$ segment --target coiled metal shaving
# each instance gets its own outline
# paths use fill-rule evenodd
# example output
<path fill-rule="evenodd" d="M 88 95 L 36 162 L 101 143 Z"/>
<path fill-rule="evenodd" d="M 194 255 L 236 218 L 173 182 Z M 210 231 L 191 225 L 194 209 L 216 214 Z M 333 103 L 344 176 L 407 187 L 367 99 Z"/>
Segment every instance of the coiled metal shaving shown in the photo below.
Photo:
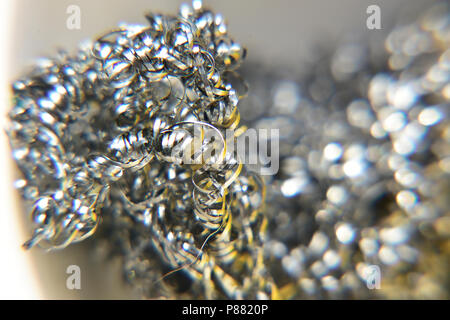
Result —
<path fill-rule="evenodd" d="M 147 26 L 125 25 L 102 36 L 72 57 L 62 53 L 55 59 L 43 61 L 28 77 L 14 83 L 14 107 L 10 114 L 12 122 L 9 132 L 15 158 L 25 178 L 18 182 L 26 199 L 32 202 L 32 219 L 36 225 L 33 237 L 24 245 L 27 249 L 39 243 L 53 250 L 84 239 L 95 233 L 102 216 L 116 213 L 143 228 L 146 239 L 139 239 L 140 247 L 150 246 L 173 272 L 181 270 L 204 285 L 204 297 L 250 297 L 273 295 L 270 282 L 260 280 L 265 276 L 262 260 L 261 238 L 265 224 L 259 209 L 263 204 L 264 188 L 259 177 L 253 173 L 244 174 L 242 164 L 236 154 L 228 151 L 224 133 L 226 129 L 236 129 L 240 118 L 237 106 L 240 97 L 230 82 L 240 78 L 233 72 L 245 55 L 245 50 L 228 36 L 223 17 L 202 8 L 200 1 L 194 1 L 193 7 L 183 5 L 178 16 L 147 14 Z"/>
<path fill-rule="evenodd" d="M 103 220 L 98 231 L 113 252 L 123 257 L 124 275 L 145 297 L 172 298 L 393 298 L 448 298 L 449 221 L 450 125 L 448 118 L 450 93 L 449 10 L 445 3 L 434 7 L 418 21 L 395 28 L 386 38 L 387 55 L 360 42 L 343 45 L 330 56 L 317 61 L 309 73 L 301 76 L 253 64 L 242 70 L 252 86 L 249 96 L 237 105 L 243 94 L 237 90 L 235 69 L 245 55 L 245 50 L 228 36 L 223 17 L 203 8 L 198 0 L 191 6 L 182 6 L 178 16 L 147 15 L 148 26 L 125 25 L 102 36 L 72 57 L 62 52 L 57 58 L 41 62 L 33 73 L 14 84 L 14 101 L 9 132 L 14 157 L 24 176 L 16 185 L 31 204 L 35 233 L 25 246 L 40 245 L 55 249 L 91 236 Z M 244 168 L 238 156 L 227 151 L 224 130 L 239 128 L 240 111 L 248 127 L 280 129 L 280 173 L 263 179 Z M 371 265 L 381 269 L 381 290 L 371 290 L 367 284 Z"/>

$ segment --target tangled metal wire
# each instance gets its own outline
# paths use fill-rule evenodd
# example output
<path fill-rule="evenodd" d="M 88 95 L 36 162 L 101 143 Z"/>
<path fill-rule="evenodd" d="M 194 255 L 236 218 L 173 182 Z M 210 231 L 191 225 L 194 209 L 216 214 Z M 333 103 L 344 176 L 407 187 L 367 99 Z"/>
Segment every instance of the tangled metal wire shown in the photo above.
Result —
<path fill-rule="evenodd" d="M 246 173 L 236 153 L 228 151 L 224 131 L 238 128 L 240 118 L 238 108 L 239 94 L 230 83 L 240 80 L 234 71 L 245 55 L 245 50 L 228 36 L 223 17 L 202 8 L 200 1 L 193 1 L 193 7 L 183 5 L 178 16 L 147 14 L 148 26 L 125 25 L 100 37 L 91 45 L 84 47 L 74 58 L 62 53 L 56 59 L 43 61 L 28 77 L 14 83 L 14 107 L 10 114 L 11 122 L 9 133 L 14 156 L 25 178 L 17 182 L 26 199 L 32 202 L 32 219 L 36 225 L 33 237 L 23 245 L 27 248 L 39 244 L 50 249 L 61 248 L 89 237 L 97 229 L 100 219 L 115 212 L 146 229 L 140 245 L 155 250 L 173 272 L 183 269 L 191 278 L 203 282 L 205 298 L 270 296 L 274 294 L 270 278 L 266 275 L 262 261 L 261 237 L 266 224 L 260 210 L 263 203 L 264 187 L 258 175 Z M 163 286 L 162 272 L 153 287 Z M 168 296 L 174 296 L 167 287 Z"/>
<path fill-rule="evenodd" d="M 9 134 L 14 157 L 24 177 L 15 183 L 30 204 L 35 231 L 24 247 L 39 245 L 54 250 L 85 239 L 96 232 L 99 249 L 106 242 L 106 251 L 122 256 L 124 277 L 147 298 L 283 298 L 448 298 L 449 224 L 450 124 L 448 120 L 450 93 L 449 8 L 445 2 L 433 7 L 420 20 L 396 27 L 376 49 L 362 42 L 341 45 L 333 54 L 320 60 L 303 76 L 259 66 L 243 70 L 253 89 L 243 101 L 246 86 L 235 71 L 245 56 L 245 50 L 228 36 L 223 17 L 202 7 L 200 1 L 194 0 L 192 6 L 182 5 L 178 16 L 147 14 L 148 25 L 123 25 L 81 48 L 74 57 L 62 52 L 54 59 L 41 61 L 31 74 L 13 84 L 14 98 Z M 224 135 L 227 129 L 235 130 L 234 141 L 246 127 L 239 127 L 241 114 L 249 127 L 280 129 L 280 172 L 263 178 L 246 168 Z M 373 290 L 373 269 L 378 267 L 381 290 Z"/>

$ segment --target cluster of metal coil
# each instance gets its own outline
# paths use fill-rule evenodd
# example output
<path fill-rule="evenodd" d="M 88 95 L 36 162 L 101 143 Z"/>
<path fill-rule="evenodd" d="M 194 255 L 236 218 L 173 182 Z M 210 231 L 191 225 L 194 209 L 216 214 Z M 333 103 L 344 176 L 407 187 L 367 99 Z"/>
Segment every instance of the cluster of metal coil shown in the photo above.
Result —
<path fill-rule="evenodd" d="M 271 297 L 275 292 L 262 262 L 262 240 L 266 223 L 261 211 L 264 200 L 264 185 L 256 174 L 245 172 L 237 153 L 228 151 L 224 131 L 238 128 L 240 117 L 237 106 L 241 93 L 232 86 L 241 80 L 234 70 L 245 56 L 245 50 L 228 36 L 223 17 L 203 8 L 200 1 L 195 0 L 192 6 L 182 5 L 178 16 L 147 14 L 148 25 L 124 25 L 100 37 L 93 43 L 84 47 L 73 57 L 63 53 L 54 59 L 42 61 L 30 75 L 14 83 L 14 107 L 10 113 L 11 125 L 8 131 L 15 159 L 24 177 L 16 182 L 23 195 L 32 205 L 32 219 L 36 226 L 33 237 L 24 245 L 27 249 L 38 244 L 50 249 L 61 248 L 91 236 L 96 230 L 100 221 L 127 221 L 122 231 L 132 228 L 137 249 L 127 255 L 159 266 L 153 271 L 151 288 L 168 297 L 176 297 L 176 289 L 166 284 L 165 278 L 179 271 L 202 285 L 199 295 L 208 298 L 226 297 L 233 298 Z M 153 253 L 152 257 L 144 256 L 148 249 Z M 111 240 L 122 230 L 114 230 Z M 135 266 L 127 274 L 135 273 Z"/>
<path fill-rule="evenodd" d="M 62 52 L 56 59 L 42 61 L 30 75 L 14 84 L 14 101 L 9 132 L 14 157 L 24 177 L 15 183 L 31 206 L 36 233 L 24 246 L 42 245 L 54 250 L 92 235 L 102 219 L 96 238 L 98 252 L 122 256 L 124 277 L 146 298 L 338 298 L 449 298 L 448 271 L 450 145 L 449 103 L 450 99 L 450 9 L 444 1 L 433 7 L 419 19 L 396 26 L 382 42 L 357 41 L 343 44 L 334 51 L 315 58 L 312 68 L 298 75 L 291 66 L 274 70 L 266 65 L 248 64 L 241 70 L 252 89 L 244 101 L 245 85 L 235 72 L 246 52 L 228 36 L 223 17 L 203 8 L 200 1 L 194 0 L 192 7 L 183 5 L 178 16 L 147 15 L 148 26 L 125 25 L 104 35 L 72 57 Z M 225 131 L 232 128 L 239 135 L 240 114 L 248 127 L 279 130 L 279 142 L 280 172 L 262 178 L 246 169 L 238 155 L 230 150 Z"/>

